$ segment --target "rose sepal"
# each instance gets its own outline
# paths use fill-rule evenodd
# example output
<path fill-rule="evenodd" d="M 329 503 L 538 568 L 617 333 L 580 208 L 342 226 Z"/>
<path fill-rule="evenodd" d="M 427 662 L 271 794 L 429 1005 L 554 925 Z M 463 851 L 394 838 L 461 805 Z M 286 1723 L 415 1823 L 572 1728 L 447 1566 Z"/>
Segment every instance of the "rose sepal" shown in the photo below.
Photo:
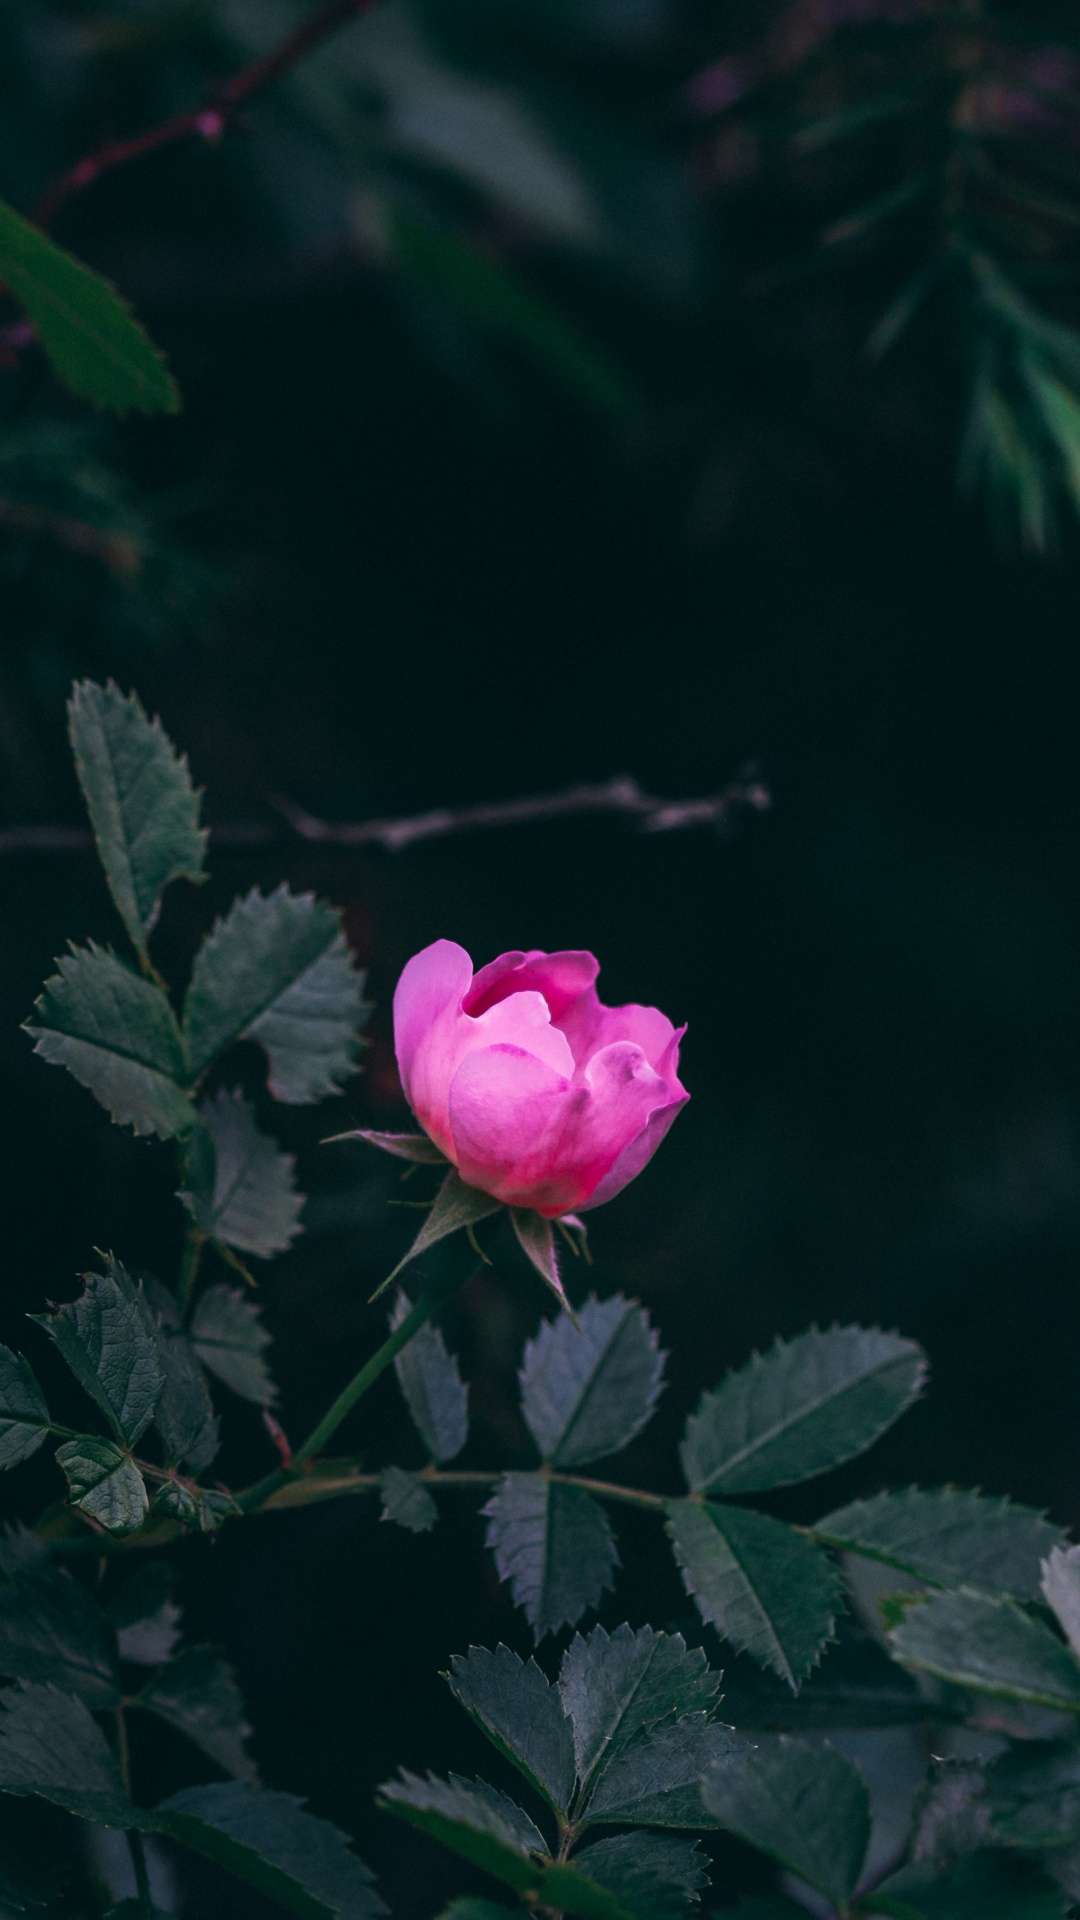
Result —
<path fill-rule="evenodd" d="M 395 1157 L 418 1164 L 449 1165 L 447 1157 L 426 1133 L 400 1133 L 366 1129 L 354 1129 L 327 1138 L 322 1144 L 333 1144 L 347 1141 L 362 1140 Z"/>
<path fill-rule="evenodd" d="M 371 1301 L 376 1300 L 398 1276 L 407 1265 L 445 1237 L 463 1228 L 469 1229 L 483 1219 L 501 1210 L 503 1203 L 478 1189 L 468 1186 L 454 1167 L 450 1167 L 425 1220 L 408 1251 L 371 1297 Z"/>

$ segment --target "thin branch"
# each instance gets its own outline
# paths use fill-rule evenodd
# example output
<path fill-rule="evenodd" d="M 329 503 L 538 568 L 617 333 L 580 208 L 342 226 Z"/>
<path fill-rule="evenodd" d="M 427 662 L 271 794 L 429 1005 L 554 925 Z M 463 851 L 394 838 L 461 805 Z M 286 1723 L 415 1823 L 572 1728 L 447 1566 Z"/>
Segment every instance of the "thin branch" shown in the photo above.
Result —
<path fill-rule="evenodd" d="M 212 93 L 202 108 L 184 113 L 135 137 L 108 141 L 76 163 L 47 190 L 32 215 L 36 224 L 45 228 L 67 201 L 97 180 L 102 174 L 162 148 L 194 137 L 214 143 L 236 122 L 241 107 L 288 73 L 319 45 L 349 21 L 371 10 L 375 0 L 325 0 L 302 22 L 273 47 Z"/>
<path fill-rule="evenodd" d="M 419 842 L 477 830 L 513 826 L 591 815 L 619 815 L 636 820 L 643 832 L 670 832 L 700 825 L 727 832 L 746 814 L 769 810 L 772 795 L 752 763 L 720 793 L 702 798 L 667 800 L 647 794 L 632 777 L 620 776 L 606 782 L 575 785 L 553 793 L 428 811 L 417 815 L 352 822 L 326 822 L 279 795 L 265 796 L 283 825 L 266 822 L 211 827 L 211 845 L 225 849 L 260 847 L 279 841 L 284 827 L 304 842 L 338 848 L 377 846 L 396 853 Z M 23 824 L 0 830 L 0 854 L 74 852 L 92 849 L 93 841 L 88 828 L 58 824 Z"/>

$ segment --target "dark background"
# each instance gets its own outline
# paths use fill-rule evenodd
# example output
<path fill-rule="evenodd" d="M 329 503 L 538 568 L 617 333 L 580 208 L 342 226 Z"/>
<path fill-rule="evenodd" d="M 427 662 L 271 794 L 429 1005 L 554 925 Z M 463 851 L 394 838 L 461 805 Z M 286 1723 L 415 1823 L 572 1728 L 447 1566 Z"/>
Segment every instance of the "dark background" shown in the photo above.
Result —
<path fill-rule="evenodd" d="M 345 1125 L 399 1123 L 388 1006 L 401 964 L 434 937 L 458 939 L 480 964 L 510 946 L 593 948 L 607 1000 L 643 999 L 690 1023 L 683 1060 L 692 1102 L 647 1174 L 591 1223 L 599 1290 L 629 1289 L 653 1310 L 672 1355 L 665 1408 L 625 1467 L 645 1485 L 674 1488 L 674 1440 L 696 1395 L 757 1345 L 836 1318 L 895 1326 L 925 1342 L 934 1369 L 927 1399 L 867 1461 L 793 1513 L 887 1481 L 979 1484 L 1080 1522 L 1080 1087 L 1076 539 L 1047 560 L 1010 552 L 954 488 L 957 388 L 945 350 L 878 379 L 852 345 L 869 275 L 781 293 L 758 322 L 737 311 L 713 209 L 692 190 L 694 151 L 671 101 L 707 50 L 694 17 L 656 7 L 653 37 L 581 50 L 524 37 L 540 86 L 564 79 L 582 117 L 620 123 L 680 173 L 700 266 L 681 296 L 533 240 L 529 283 L 602 340 L 639 395 L 615 428 L 551 369 L 339 240 L 354 174 L 298 105 L 268 101 L 222 149 L 170 152 L 101 184 L 65 212 L 57 236 L 118 278 L 169 355 L 186 402 L 178 421 L 87 426 L 31 354 L 2 378 L 2 460 L 50 502 L 83 473 L 91 521 L 133 527 L 145 561 L 135 583 L 49 544 L 1 533 L 0 780 L 8 822 L 78 819 L 61 706 L 73 673 L 114 674 L 159 711 L 205 788 L 211 823 L 268 822 L 267 789 L 334 819 L 407 812 L 630 773 L 664 796 L 710 794 L 757 759 L 774 805 L 725 838 L 707 829 L 648 836 L 608 819 L 460 835 L 391 855 L 273 847 L 214 855 L 211 885 L 173 890 L 157 940 L 158 962 L 181 983 L 196 938 L 237 889 L 285 878 L 341 904 L 376 1006 L 365 1074 L 325 1110 L 265 1109 L 310 1194 L 305 1238 L 260 1276 L 287 1431 L 299 1438 L 381 1330 L 365 1300 L 407 1238 L 390 1163 L 318 1141 Z M 468 1642 L 528 1644 L 523 1624 L 494 1580 L 471 1499 L 447 1494 L 438 1533 L 420 1540 L 379 1524 L 370 1499 L 251 1521 L 175 1555 L 190 1635 L 225 1643 L 245 1686 L 266 1782 L 301 1793 L 353 1833 L 399 1914 L 430 1914 L 467 1876 L 372 1811 L 372 1787 L 398 1764 L 467 1771 L 484 1760 L 437 1673 Z M 18 1027 L 68 937 L 116 938 L 104 885 L 89 855 L 3 855 L 4 1337 L 50 1363 L 20 1315 L 71 1293 L 95 1246 L 168 1274 L 183 1231 L 170 1149 L 118 1134 L 73 1080 L 45 1068 Z M 231 63 L 216 26 L 142 44 L 156 12 L 25 4 L 5 22 L 10 117 L 2 185 L 19 204 L 103 131 L 152 124 Z M 469 1288 L 446 1324 L 475 1388 L 469 1464 L 528 1464 L 512 1371 L 545 1300 L 507 1244 L 493 1274 Z M 619 1518 L 624 1573 L 601 1618 L 671 1623 L 686 1605 L 652 1526 Z M 415 1465 L 418 1453 L 388 1380 L 352 1424 L 348 1444 Z M 237 1482 L 273 1464 L 256 1412 L 231 1402 L 223 1467 Z M 14 1513 L 56 1494 L 39 1463 L 5 1489 Z M 207 1876 L 198 1911 L 262 1912 Z M 449 198 L 458 189 L 397 161 L 395 177 Z M 167 1783 L 170 1755 L 147 1760 L 146 1791 Z M 763 206 L 781 235 L 791 211 L 782 194 Z M 118 55 L 101 22 L 132 29 Z"/>

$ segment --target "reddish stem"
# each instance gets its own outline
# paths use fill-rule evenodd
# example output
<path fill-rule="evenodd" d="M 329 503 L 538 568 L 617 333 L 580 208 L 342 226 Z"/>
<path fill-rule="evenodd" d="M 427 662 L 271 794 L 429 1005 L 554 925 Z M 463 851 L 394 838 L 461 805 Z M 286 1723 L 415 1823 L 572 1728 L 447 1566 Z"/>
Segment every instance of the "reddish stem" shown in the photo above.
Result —
<path fill-rule="evenodd" d="M 76 163 L 47 190 L 32 215 L 37 226 L 48 226 L 60 208 L 104 173 L 158 149 L 189 138 L 217 141 L 234 121 L 241 106 L 297 66 L 304 57 L 349 20 L 370 11 L 375 0 L 325 0 L 275 47 L 246 67 L 215 92 L 203 107 L 186 113 L 131 139 L 109 141 Z"/>

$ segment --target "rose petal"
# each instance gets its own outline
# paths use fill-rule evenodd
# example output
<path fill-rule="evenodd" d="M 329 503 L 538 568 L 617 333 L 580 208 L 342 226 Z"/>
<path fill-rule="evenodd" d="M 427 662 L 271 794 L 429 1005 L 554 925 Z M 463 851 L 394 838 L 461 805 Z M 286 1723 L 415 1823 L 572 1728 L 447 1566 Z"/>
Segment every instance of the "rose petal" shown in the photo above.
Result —
<path fill-rule="evenodd" d="M 655 1071 L 662 1071 L 661 1063 L 669 1049 L 675 1030 L 671 1021 L 656 1008 L 631 1003 L 611 1009 L 601 1004 L 594 988 L 585 993 L 562 1014 L 553 1016 L 569 1041 L 575 1060 L 582 1065 L 603 1048 L 616 1042 L 626 1040 L 639 1045 Z"/>
<path fill-rule="evenodd" d="M 438 940 L 413 957 L 403 970 L 394 996 L 393 1011 L 396 1055 L 404 1092 L 417 1119 L 446 1154 L 452 1149 L 445 1098 L 450 1075 L 445 1067 L 453 1052 L 453 1032 L 460 1015 L 461 1003 L 472 982 L 472 960 L 464 949 L 452 941 Z"/>
<path fill-rule="evenodd" d="M 563 1014 L 583 994 L 592 988 L 599 971 L 599 964 L 591 953 L 576 950 L 547 954 L 539 950 L 504 954 L 479 971 L 464 1004 L 465 1013 L 478 1016 L 509 995 L 524 991 L 536 991 L 543 994 L 555 1022 L 560 1022 Z"/>

